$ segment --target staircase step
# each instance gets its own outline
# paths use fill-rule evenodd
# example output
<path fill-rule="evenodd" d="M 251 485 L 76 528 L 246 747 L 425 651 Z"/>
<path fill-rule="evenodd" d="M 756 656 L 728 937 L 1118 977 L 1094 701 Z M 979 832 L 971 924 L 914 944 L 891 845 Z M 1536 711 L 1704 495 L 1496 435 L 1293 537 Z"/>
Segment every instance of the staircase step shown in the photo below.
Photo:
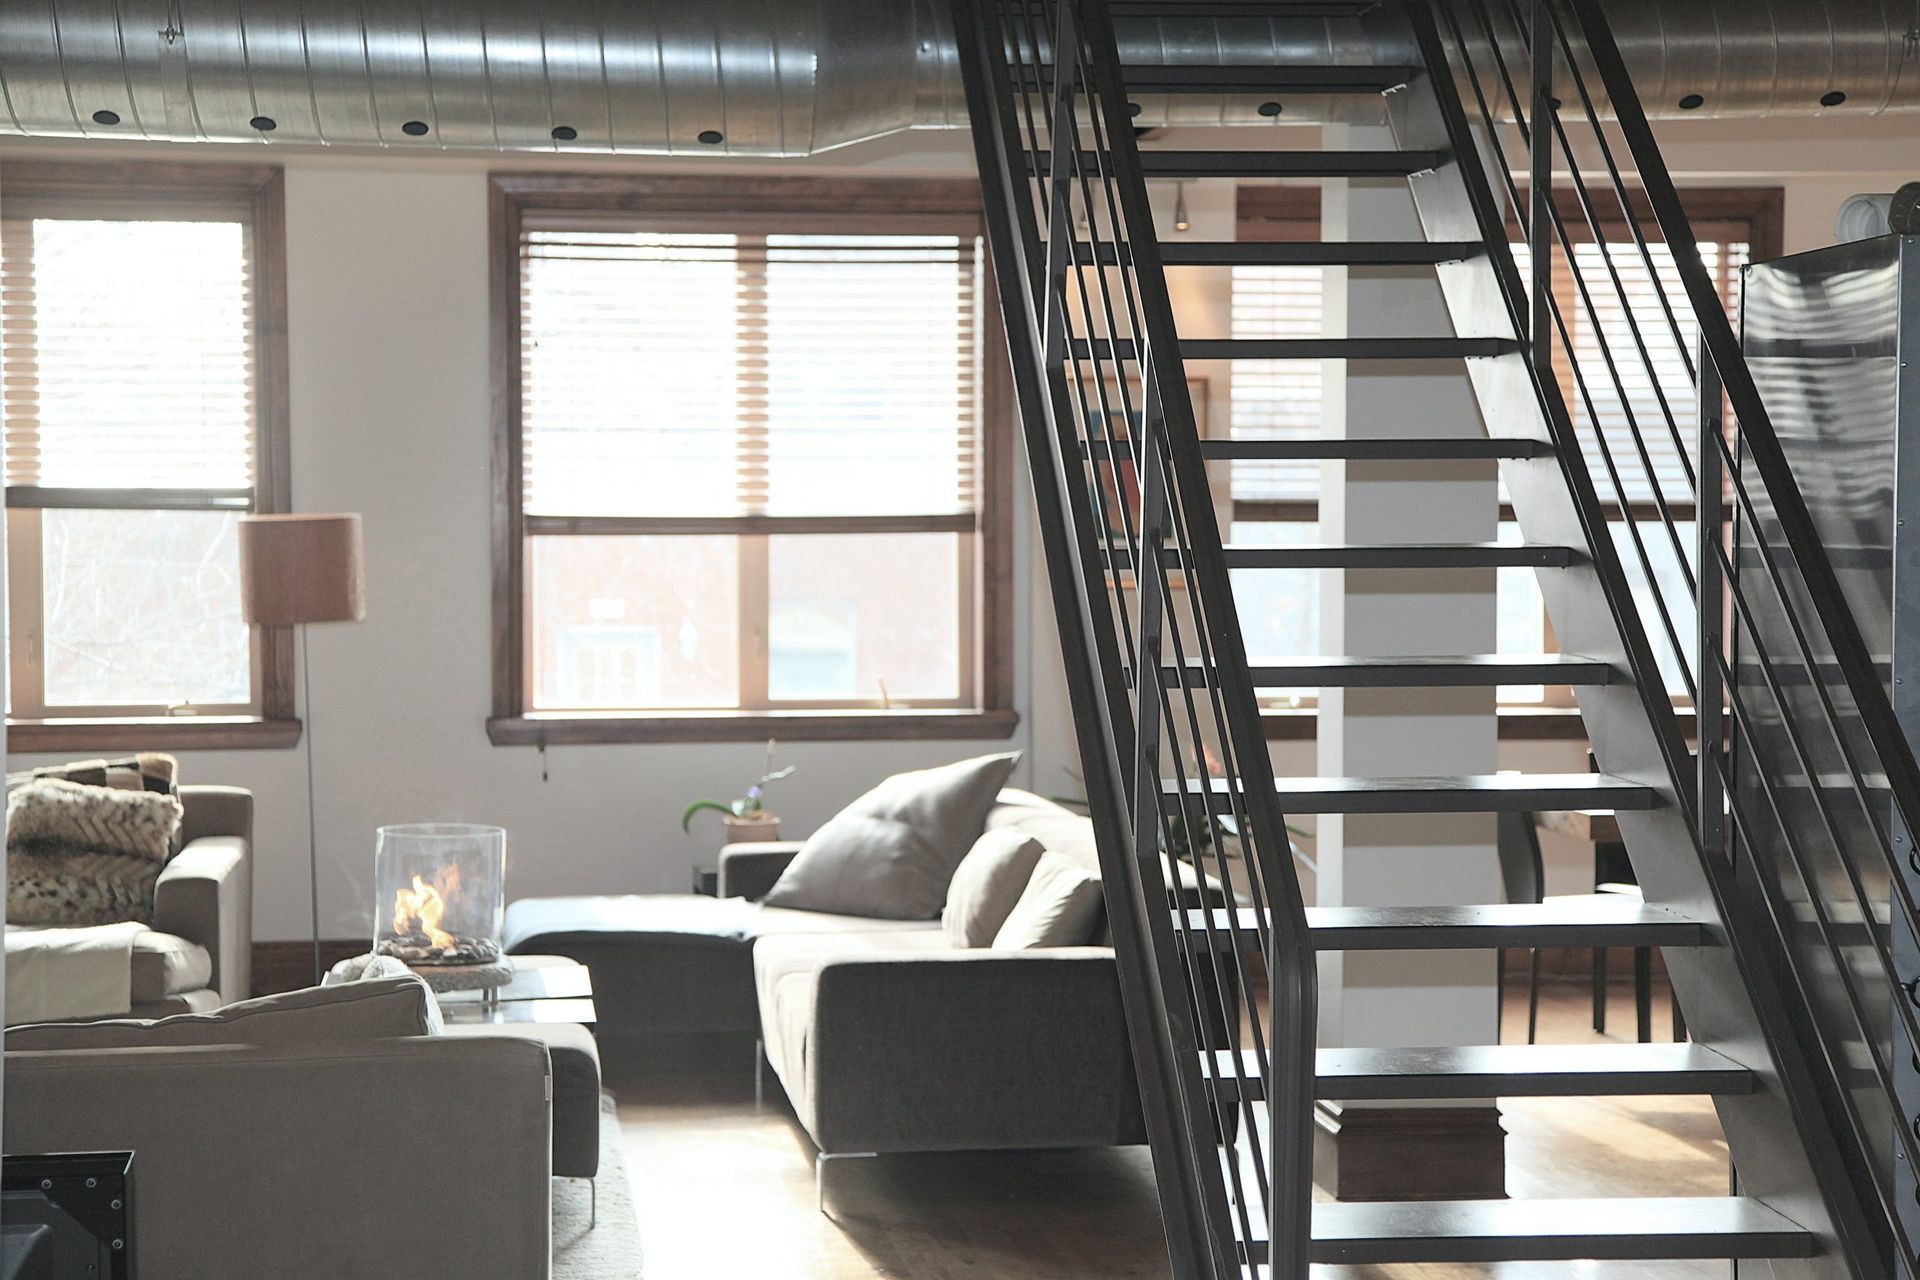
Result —
<path fill-rule="evenodd" d="M 1110 9 L 1115 18 L 1175 19 L 1348 17 L 1364 13 L 1377 7 L 1381 0 L 1111 0 Z"/>
<path fill-rule="evenodd" d="M 1436 169 L 1448 160 L 1447 152 L 1435 150 L 1328 150 L 1271 151 L 1255 150 L 1201 151 L 1148 150 L 1139 152 L 1142 171 L 1147 178 L 1319 178 L 1407 176 Z M 1102 173 L 1100 153 L 1082 151 L 1078 170 L 1092 178 Z M 1047 151 L 1029 153 L 1031 171 L 1042 176 L 1050 173 L 1051 157 Z"/>
<path fill-rule="evenodd" d="M 1183 361 L 1302 360 L 1341 359 L 1364 360 L 1430 360 L 1487 358 L 1519 351 L 1520 343 L 1506 338 L 1406 337 L 1389 336 L 1353 338 L 1212 339 L 1182 339 L 1178 346 Z M 1083 360 L 1138 361 L 1137 344 L 1129 339 L 1116 340 L 1075 338 L 1069 345 L 1075 357 Z"/>
<path fill-rule="evenodd" d="M 1429 544 L 1335 544 L 1229 545 L 1223 549 L 1229 568 L 1262 569 L 1466 569 L 1516 567 L 1565 568 L 1573 561 L 1571 548 L 1530 544 L 1481 543 L 1433 543 Z M 1134 568 L 1132 552 L 1124 548 L 1100 553 L 1112 569 L 1126 571 Z M 1178 550 L 1170 547 L 1163 554 L 1168 568 L 1179 568 Z"/>
<path fill-rule="evenodd" d="M 1294 814 L 1494 812 L 1583 809 L 1644 810 L 1655 806 L 1657 798 L 1653 789 L 1601 773 L 1551 774 L 1504 773 L 1487 775 L 1364 778 L 1303 776 L 1275 778 L 1280 810 Z M 1221 778 L 1187 779 L 1184 791 L 1199 795 L 1203 785 L 1211 794 L 1225 796 L 1237 783 Z M 1177 779 L 1162 779 L 1164 796 L 1177 796 L 1183 788 Z"/>
<path fill-rule="evenodd" d="M 1547 442 L 1527 438 L 1482 437 L 1478 438 L 1380 438 L 1276 440 L 1201 440 L 1201 451 L 1207 458 L 1262 460 L 1434 461 L 1528 459 L 1551 456 L 1553 449 Z"/>
<path fill-rule="evenodd" d="M 1326 1048 L 1317 1052 L 1315 1097 L 1334 1100 L 1477 1099 L 1506 1097 L 1720 1095 L 1753 1092 L 1758 1083 L 1752 1071 L 1703 1046 L 1686 1043 L 1578 1045 L 1493 1045 L 1439 1048 Z M 1202 1056 L 1202 1075 L 1235 1099 L 1264 1100 L 1264 1056 L 1251 1051 L 1214 1050 Z"/>
<path fill-rule="evenodd" d="M 1759 1201 L 1738 1197 L 1687 1197 L 1683 1198 L 1542 1199 L 1316 1204 L 1313 1208 L 1311 1260 L 1317 1264 L 1472 1263 L 1527 1261 L 1808 1258 L 1816 1251 L 1813 1235 Z M 1267 1241 L 1258 1239 L 1241 1243 L 1242 1260 L 1253 1265 L 1267 1260 Z"/>
<path fill-rule="evenodd" d="M 1322 951 L 1478 950 L 1536 947 L 1690 947 L 1704 945 L 1708 938 L 1702 923 L 1623 895 L 1581 895 L 1533 904 L 1492 904 L 1456 906 L 1307 908 L 1306 915 L 1312 947 Z M 1184 932 L 1195 939 L 1212 938 L 1220 945 L 1252 950 L 1258 947 L 1258 913 L 1253 907 L 1186 909 L 1182 923 Z"/>
<path fill-rule="evenodd" d="M 1477 257 L 1484 249 L 1479 242 L 1373 241 L 1315 242 L 1296 241 L 1162 242 L 1159 247 L 1162 262 L 1168 266 L 1323 266 L 1428 265 Z M 1114 244 L 1105 240 L 1097 243 L 1076 242 L 1076 260 L 1085 263 L 1096 261 L 1110 265 L 1119 260 Z"/>
<path fill-rule="evenodd" d="M 1253 660 L 1249 668 L 1256 689 L 1287 688 L 1474 687 L 1535 684 L 1595 685 L 1609 683 L 1613 668 L 1599 660 L 1564 654 L 1520 655 L 1497 654 L 1450 657 L 1306 657 L 1281 661 Z M 1197 686 L 1206 680 L 1211 669 L 1196 661 L 1187 665 L 1188 684 Z M 1177 679 L 1178 669 L 1168 667 L 1167 680 Z"/>

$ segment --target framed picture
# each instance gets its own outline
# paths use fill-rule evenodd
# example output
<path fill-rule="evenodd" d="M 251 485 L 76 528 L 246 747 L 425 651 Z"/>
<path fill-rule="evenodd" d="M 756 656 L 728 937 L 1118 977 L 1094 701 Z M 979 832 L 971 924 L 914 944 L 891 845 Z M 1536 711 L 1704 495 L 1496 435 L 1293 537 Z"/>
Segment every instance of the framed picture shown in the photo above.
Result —
<path fill-rule="evenodd" d="M 1093 495 L 1096 510 L 1105 512 L 1109 530 L 1114 536 L 1124 538 L 1128 519 L 1137 521 L 1141 497 L 1136 459 L 1127 451 L 1123 457 L 1094 457 L 1092 466 L 1098 489 Z M 1137 438 L 1144 406 L 1144 389 L 1138 379 L 1128 378 L 1124 397 L 1115 397 L 1132 412 L 1115 405 L 1105 410 L 1106 426 L 1102 428 L 1098 394 L 1089 388 L 1086 397 L 1089 418 L 1087 436 L 1090 441 L 1129 445 Z M 1206 378 L 1188 378 L 1187 386 L 1198 436 L 1206 439 L 1209 384 Z"/>

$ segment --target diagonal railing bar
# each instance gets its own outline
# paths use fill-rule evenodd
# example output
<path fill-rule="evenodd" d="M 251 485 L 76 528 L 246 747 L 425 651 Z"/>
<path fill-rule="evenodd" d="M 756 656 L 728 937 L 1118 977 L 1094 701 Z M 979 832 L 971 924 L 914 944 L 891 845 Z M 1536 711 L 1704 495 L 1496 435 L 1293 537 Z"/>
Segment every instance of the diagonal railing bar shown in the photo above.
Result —
<path fill-rule="evenodd" d="M 1596 0 L 1567 0 L 1596 67 L 1659 227 L 1699 325 L 1703 341 L 1737 420 L 1747 460 L 1760 477 L 1782 537 L 1819 619 L 1858 716 L 1887 777 L 1894 805 L 1910 831 L 1920 817 L 1920 765 L 1896 718 L 1889 697 L 1821 539 L 1715 287 L 1702 262 L 1694 235 L 1610 28 Z"/>
<path fill-rule="evenodd" d="M 1698 700 L 1692 649 L 1658 586 L 1657 570 L 1636 521 L 1630 517 L 1632 502 L 1567 319 L 1551 289 L 1537 288 L 1536 329 L 1541 318 L 1550 318 L 1611 488 L 1614 506 L 1623 516 L 1623 523 L 1641 573 L 1652 589 L 1657 623 L 1690 699 Z M 1545 183 L 1537 194 L 1522 189 L 1512 166 L 1506 162 L 1477 68 L 1456 24 L 1454 28 L 1466 71 L 1479 104 L 1491 152 L 1502 160 L 1498 166 L 1506 192 L 1530 241 L 1535 239 L 1533 223 L 1538 218 L 1552 227 L 1595 333 L 1605 336 L 1598 311 L 1575 262 L 1572 242 L 1556 204 L 1546 197 Z M 1609 351 L 1606 362 L 1677 559 L 1685 572 L 1690 592 L 1695 585 L 1678 528 L 1640 434 L 1632 405 Z M 1489 44 L 1521 143 L 1531 153 L 1535 146 L 1528 112 L 1520 108 L 1513 76 L 1498 43 Z M 1491 34 L 1494 28 L 1484 0 L 1474 0 L 1482 31 Z M 1539 253 L 1537 259 L 1546 263 L 1551 254 Z M 1548 99 L 1545 112 L 1555 114 Z"/>
<path fill-rule="evenodd" d="M 1132 851 L 1131 775 L 1121 763 L 1132 755 L 1134 726 L 1124 712 L 1126 695 L 1105 590 L 1106 569 L 1091 535 L 1090 499 L 1078 453 L 1079 427 L 1059 364 L 1048 359 L 1042 335 L 1055 290 L 1047 276 L 1028 153 L 1021 145 L 1007 59 L 1008 37 L 1003 6 L 995 0 L 954 0 L 956 42 L 970 110 L 985 213 L 1053 601 L 1060 632 L 1090 815 L 1099 852 L 1122 995 L 1139 1079 L 1171 1267 L 1178 1280 L 1221 1277 L 1223 1257 L 1211 1246 L 1205 1220 L 1210 1210 L 1189 1154 L 1202 1139 L 1174 1100 L 1181 1012 L 1169 998 L 1166 966 L 1151 946 L 1151 921 L 1166 908 L 1145 892 Z M 1099 573 L 1102 585 L 1092 587 L 1089 573 Z M 1068 438 L 1075 442 L 1074 454 L 1061 447 Z"/>
<path fill-rule="evenodd" d="M 1691 759 L 1665 689 L 1625 568 L 1611 535 L 1606 507 L 1595 488 L 1572 416 L 1550 367 L 1529 361 L 1530 387 L 1556 453 L 1593 570 L 1613 617 L 1618 618 L 1628 673 L 1651 726 L 1664 774 L 1674 781 L 1674 802 L 1693 826 L 1698 811 Z M 1449 0 L 1416 0 L 1407 7 L 1417 47 L 1431 79 L 1449 77 L 1455 64 L 1441 33 L 1443 21 L 1453 39 L 1462 77 L 1472 90 L 1490 156 L 1511 200 L 1519 200 L 1518 188 L 1504 162 L 1504 150 L 1495 125 L 1497 116 L 1472 65 L 1470 44 Z M 1475 163 L 1460 165 L 1465 189 L 1511 327 L 1520 336 L 1532 332 L 1529 298 L 1506 235 L 1506 219 L 1486 173 Z M 1453 152 L 1464 157 L 1481 155 L 1463 99 L 1449 90 L 1435 94 L 1440 116 Z"/>
<path fill-rule="evenodd" d="M 1077 721 L 1096 703 L 1095 732 L 1077 723 L 1083 753 L 1100 757 L 1086 778 L 1110 901 L 1124 884 L 1127 901 L 1110 909 L 1148 1117 L 1176 1273 L 1239 1278 L 1258 1240 L 1279 1274 L 1305 1273 L 1309 1230 L 1314 971 L 1297 880 L 1262 735 L 1132 131 L 1109 16 L 1101 0 L 955 0 L 982 179 L 1013 360 L 1035 483 L 1065 527 L 1045 531 L 1056 606 L 1079 641 L 1067 651 Z M 1013 242 L 1021 260 L 1011 271 L 999 260 Z M 1252 910 L 1173 910 L 1240 902 Z M 1245 966 L 1264 955 L 1264 976 Z"/>
<path fill-rule="evenodd" d="M 1920 811 L 1920 767 L 1770 420 L 1597 0 L 1432 0 L 1434 42 L 1443 24 L 1452 40 L 1462 95 L 1479 113 L 1449 130 L 1482 133 L 1488 165 L 1535 252 L 1532 300 L 1536 361 L 1562 358 L 1645 579 L 1645 591 L 1615 603 L 1623 633 L 1663 631 L 1694 701 L 1701 741 L 1689 780 L 1700 802 L 1690 816 L 1699 849 L 1722 860 L 1729 823 L 1737 844 L 1774 850 L 1781 881 L 1764 868 L 1749 878 L 1771 937 L 1767 962 L 1798 1001 L 1793 1026 L 1767 1032 L 1801 1038 L 1803 1059 L 1827 1074 L 1818 1095 L 1857 1153 L 1892 1150 L 1892 1164 L 1920 1168 L 1920 1131 L 1902 1103 L 1899 1070 L 1920 1045 L 1920 1020 L 1880 913 L 1920 935 L 1920 901 L 1895 848 Z M 1597 193 L 1553 87 L 1563 67 L 1624 224 L 1674 343 L 1675 360 L 1658 357 L 1638 314 Z M 1629 505 L 1628 479 L 1614 456 L 1613 433 L 1630 445 L 1683 582 L 1678 605 L 1696 610 L 1693 645 L 1678 640 L 1673 611 Z M 1920 1276 L 1895 1169 L 1871 1160 L 1860 1178 L 1906 1275 Z M 1685 475 L 1680 495 L 1671 492 L 1648 447 L 1653 421 L 1629 390 L 1645 381 Z M 1675 364 L 1699 399 L 1698 466 L 1675 416 Z M 1488 200 L 1474 198 L 1517 326 L 1526 298 L 1496 245 Z M 1547 187 L 1568 189 L 1595 248 L 1584 257 Z M 1606 418 L 1583 365 L 1602 364 L 1620 410 Z M 1577 303 L 1564 314 L 1547 285 L 1563 263 Z M 1738 565 L 1722 531 L 1723 517 L 1752 532 Z M 1626 324 L 1627 340 L 1608 330 L 1600 291 L 1609 291 Z M 1675 502 L 1691 495 L 1698 528 L 1684 539 Z M 1576 351 L 1571 327 L 1577 318 L 1593 328 L 1594 351 Z M 1854 1234 L 1845 1248 L 1861 1266 L 1879 1263 Z M 1504 103 L 1490 102 L 1480 58 L 1487 58 Z M 1655 723 L 1678 721 L 1676 711 L 1647 702 Z M 1479 57 L 1461 22 L 1463 11 L 1483 39 Z M 1604 122 L 1591 81 L 1604 93 L 1614 124 Z M 1682 316 L 1699 330 L 1697 352 L 1684 337 Z M 1424 39 L 1425 9 L 1415 5 L 1416 36 Z M 1551 348 L 1538 340 L 1549 325 L 1560 341 Z M 1756 599 L 1740 570 L 1765 585 Z M 1575 482 L 1576 511 L 1587 500 Z"/>

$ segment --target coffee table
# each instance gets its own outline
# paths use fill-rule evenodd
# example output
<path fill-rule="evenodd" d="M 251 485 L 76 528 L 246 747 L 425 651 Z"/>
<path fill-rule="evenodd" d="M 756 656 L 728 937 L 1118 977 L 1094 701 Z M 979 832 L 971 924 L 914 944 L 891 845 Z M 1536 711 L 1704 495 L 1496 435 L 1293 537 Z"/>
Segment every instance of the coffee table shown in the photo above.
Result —
<path fill-rule="evenodd" d="M 517 1024 L 576 1023 L 590 1026 L 597 1021 L 589 968 L 574 960 L 557 956 L 515 955 L 505 958 L 514 970 L 512 980 L 490 991 L 472 990 L 439 994 L 438 998 L 444 1019 L 451 1024 Z"/>

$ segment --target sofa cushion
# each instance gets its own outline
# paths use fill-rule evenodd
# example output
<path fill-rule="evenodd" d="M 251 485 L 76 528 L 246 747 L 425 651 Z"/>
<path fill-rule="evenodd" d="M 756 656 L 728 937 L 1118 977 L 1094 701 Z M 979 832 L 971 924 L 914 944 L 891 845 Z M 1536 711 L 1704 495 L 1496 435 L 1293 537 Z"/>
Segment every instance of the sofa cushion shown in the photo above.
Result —
<path fill-rule="evenodd" d="M 940 915 L 954 871 L 980 834 L 996 797 L 1020 757 L 1018 753 L 1005 753 L 894 775 L 854 801 L 809 838 L 764 899 L 767 905 L 877 918 L 930 920 Z"/>
<path fill-rule="evenodd" d="M 821 971 L 828 962 L 841 959 L 950 953 L 953 949 L 939 929 L 903 933 L 849 933 L 813 936 L 790 935 L 768 938 L 754 946 L 753 961 L 764 1052 L 798 1108 L 806 1108 L 811 1079 L 808 1047 Z M 884 1010 L 875 1010 L 874 1016 L 885 1016 Z"/>
<path fill-rule="evenodd" d="M 423 980 L 410 976 L 310 988 L 234 1003 L 210 1014 L 183 1014 L 157 1020 L 119 1019 L 80 1024 L 33 1024 L 7 1029 L 4 1041 L 7 1050 L 58 1050 L 217 1044 L 278 1044 L 429 1035 L 441 1029 L 438 1007 Z"/>
<path fill-rule="evenodd" d="M 1085 945 L 1091 939 L 1103 905 L 1101 882 L 1067 857 L 1050 852 L 1040 858 L 1022 895 L 991 943 L 996 950 L 1017 950 Z"/>
<path fill-rule="evenodd" d="M 134 1006 L 149 1004 L 208 987 L 212 979 L 212 959 L 205 947 L 178 936 L 147 929 L 135 938 L 131 958 L 131 996 Z"/>
<path fill-rule="evenodd" d="M 893 932 L 937 931 L 937 925 L 927 920 L 890 920 L 775 907 L 739 898 L 714 898 L 691 894 L 594 896 L 524 899 L 508 904 L 503 931 L 508 953 L 533 954 L 584 942 L 612 942 L 627 936 L 634 939 L 671 938 L 744 946 L 765 935 L 794 933 Z"/>
<path fill-rule="evenodd" d="M 951 945 L 961 948 L 989 947 L 1021 896 L 1044 849 L 1040 842 L 1017 830 L 985 831 L 962 861 L 953 878 L 942 915 L 942 926 Z"/>

